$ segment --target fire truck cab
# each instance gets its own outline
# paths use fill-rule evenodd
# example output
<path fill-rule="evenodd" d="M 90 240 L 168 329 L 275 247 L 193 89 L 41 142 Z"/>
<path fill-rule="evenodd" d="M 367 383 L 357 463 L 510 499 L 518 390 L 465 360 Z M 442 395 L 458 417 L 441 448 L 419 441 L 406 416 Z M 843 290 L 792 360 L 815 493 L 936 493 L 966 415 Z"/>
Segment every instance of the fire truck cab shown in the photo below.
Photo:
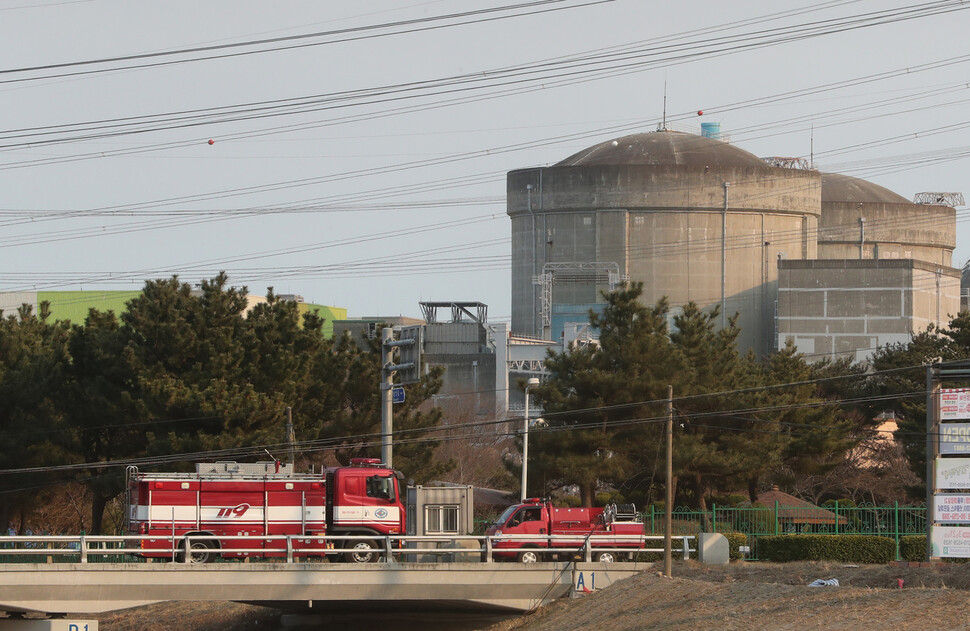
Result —
<path fill-rule="evenodd" d="M 272 556 L 282 556 L 286 540 L 267 538 L 275 535 L 296 536 L 297 556 L 334 555 L 332 549 L 351 548 L 342 555 L 345 560 L 360 563 L 377 562 L 382 544 L 376 539 L 405 533 L 405 514 L 400 473 L 384 467 L 378 459 L 354 459 L 350 466 L 327 469 L 320 473 L 293 474 L 292 466 L 278 463 L 244 463 L 226 462 L 198 464 L 195 473 L 142 473 L 132 466 L 128 471 L 127 502 L 127 533 L 142 536 L 142 556 L 163 558 L 172 556 L 173 540 L 180 543 L 181 555 L 190 554 L 190 560 L 207 561 L 218 555 L 232 558 Z M 374 540 L 328 540 L 317 538 L 326 535 L 375 536 Z M 186 537 L 208 537 L 193 540 L 186 551 Z"/>
<path fill-rule="evenodd" d="M 587 543 L 594 549 L 593 558 L 598 561 L 609 562 L 633 558 L 636 550 L 645 547 L 641 537 L 645 534 L 644 525 L 640 520 L 633 505 L 610 505 L 604 508 L 588 507 L 569 508 L 555 507 L 549 499 L 529 498 L 521 503 L 508 507 L 485 532 L 490 537 L 504 537 L 493 542 L 495 558 L 516 559 L 525 563 L 532 563 L 545 559 L 574 558 Z"/>

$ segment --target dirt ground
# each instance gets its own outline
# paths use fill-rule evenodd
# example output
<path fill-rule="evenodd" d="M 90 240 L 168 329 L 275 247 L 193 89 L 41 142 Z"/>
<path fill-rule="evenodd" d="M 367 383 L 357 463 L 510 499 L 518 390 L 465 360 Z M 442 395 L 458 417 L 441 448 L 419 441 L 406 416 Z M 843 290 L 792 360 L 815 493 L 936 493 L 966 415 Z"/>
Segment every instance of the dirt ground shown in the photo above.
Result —
<path fill-rule="evenodd" d="M 970 630 L 970 564 L 949 564 L 943 567 L 893 567 L 886 565 L 853 566 L 837 563 L 733 563 L 727 566 L 705 566 L 695 562 L 675 563 L 671 579 L 651 571 L 616 584 L 607 589 L 573 600 L 564 599 L 526 615 L 518 616 L 486 628 L 490 631 L 616 631 L 660 629 L 667 631 L 693 631 L 710 627 L 723 631 L 831 629 Z M 157 631 L 177 628 L 187 631 L 279 629 L 275 610 L 228 603 L 166 603 L 99 616 L 102 631 Z M 840 586 L 810 587 L 812 580 L 836 578 Z M 427 624 L 434 625 L 434 615 L 428 614 Z M 374 628 L 387 628 L 386 623 Z"/>
<path fill-rule="evenodd" d="M 970 600 L 970 564 L 953 564 L 942 567 L 853 566 L 836 563 L 733 563 L 728 566 L 704 566 L 694 562 L 675 565 L 672 579 L 650 572 L 615 584 L 607 589 L 579 599 L 559 601 L 528 615 L 491 626 L 488 631 L 567 631 L 574 628 L 586 631 L 616 631 L 662 629 L 666 631 L 683 631 L 713 628 L 723 631 L 739 630 L 870 629 L 914 630 L 933 629 L 970 629 L 967 607 Z M 814 579 L 837 579 L 840 586 L 808 587 Z"/>
<path fill-rule="evenodd" d="M 207 602 L 177 602 L 173 601 L 91 616 L 99 621 L 99 631 L 170 631 L 176 629 L 183 631 L 268 631 L 278 628 L 279 611 L 272 609 L 228 602 L 211 603 Z"/>

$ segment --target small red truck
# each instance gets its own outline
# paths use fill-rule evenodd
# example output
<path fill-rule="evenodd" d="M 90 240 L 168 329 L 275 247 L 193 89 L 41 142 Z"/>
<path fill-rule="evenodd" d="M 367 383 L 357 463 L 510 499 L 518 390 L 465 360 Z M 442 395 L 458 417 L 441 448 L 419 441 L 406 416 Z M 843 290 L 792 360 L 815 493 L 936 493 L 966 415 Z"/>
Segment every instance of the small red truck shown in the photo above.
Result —
<path fill-rule="evenodd" d="M 300 548 L 299 556 L 333 556 L 332 549 L 353 549 L 343 554 L 345 560 L 358 563 L 377 562 L 385 537 L 404 534 L 406 514 L 403 475 L 382 465 L 379 459 L 353 459 L 351 466 L 330 468 L 318 473 L 293 473 L 291 467 L 277 462 L 251 464 L 228 462 L 199 464 L 196 473 L 144 473 L 131 466 L 128 471 L 127 500 L 127 533 L 141 536 L 141 557 L 172 557 L 173 539 L 183 551 L 180 556 L 184 558 L 188 541 L 192 560 L 204 562 L 217 556 L 242 557 L 282 556 L 286 536 L 296 537 Z M 318 538 L 325 535 L 345 535 L 359 537 L 344 541 Z M 276 535 L 285 537 L 279 540 L 263 539 Z"/>
<path fill-rule="evenodd" d="M 497 558 L 515 558 L 524 563 L 536 562 L 544 559 L 571 558 L 581 553 L 588 541 L 593 550 L 593 559 L 606 562 L 632 558 L 636 550 L 644 547 L 644 540 L 636 538 L 645 534 L 644 526 L 632 504 L 619 505 L 611 504 L 604 508 L 556 508 L 550 501 L 537 498 L 529 498 L 522 503 L 509 506 L 485 533 L 490 536 L 527 535 L 523 539 L 505 538 L 493 540 L 493 555 Z M 563 537 L 548 539 L 548 535 L 559 535 Z"/>

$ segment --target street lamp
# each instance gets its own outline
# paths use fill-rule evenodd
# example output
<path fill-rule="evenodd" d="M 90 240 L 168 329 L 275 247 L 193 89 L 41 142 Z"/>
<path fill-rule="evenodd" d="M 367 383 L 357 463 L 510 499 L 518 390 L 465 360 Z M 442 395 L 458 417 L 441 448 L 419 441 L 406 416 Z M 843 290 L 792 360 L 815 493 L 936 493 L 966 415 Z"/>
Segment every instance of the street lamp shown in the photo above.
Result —
<path fill-rule="evenodd" d="M 527 477 L 528 445 L 528 441 L 530 414 L 530 396 L 529 391 L 531 387 L 539 386 L 539 378 L 533 377 L 527 380 L 525 387 L 524 431 L 523 436 L 523 452 L 521 488 L 521 501 L 525 501 L 526 497 Z"/>

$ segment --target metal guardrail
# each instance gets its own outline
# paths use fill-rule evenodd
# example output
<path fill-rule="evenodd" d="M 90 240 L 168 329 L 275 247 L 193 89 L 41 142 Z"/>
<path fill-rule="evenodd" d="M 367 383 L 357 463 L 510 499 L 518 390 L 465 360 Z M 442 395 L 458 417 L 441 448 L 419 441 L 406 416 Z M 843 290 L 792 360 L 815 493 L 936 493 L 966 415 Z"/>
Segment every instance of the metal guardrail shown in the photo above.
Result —
<path fill-rule="evenodd" d="M 541 554 L 570 554 L 589 562 L 598 553 L 663 553 L 663 535 L 609 535 L 610 546 L 596 545 L 587 537 L 574 535 L 456 536 L 399 536 L 349 535 L 309 537 L 305 535 L 235 536 L 194 535 L 170 538 L 135 535 L 75 535 L 63 536 L 0 536 L 0 563 L 109 562 L 136 562 L 147 551 L 166 554 L 169 560 L 192 564 L 194 554 L 185 554 L 186 549 L 192 550 L 193 542 L 217 541 L 221 542 L 244 541 L 261 543 L 250 547 L 221 548 L 215 545 L 195 552 L 221 556 L 249 558 L 270 557 L 294 563 L 305 557 L 321 557 L 363 551 L 352 547 L 341 547 L 364 541 L 377 545 L 372 552 L 383 556 L 387 563 L 400 562 L 401 558 L 421 556 L 463 558 L 474 555 L 482 562 L 495 562 L 495 553 L 504 554 L 531 551 Z M 686 560 L 697 549 L 689 547 L 694 536 L 682 535 L 672 538 L 681 545 L 673 551 Z M 147 539 L 165 542 L 169 545 L 147 549 L 141 545 Z M 647 547 L 647 542 L 660 541 L 660 547 Z M 502 542 L 518 543 L 523 545 L 505 547 Z M 321 543 L 335 546 L 321 549 Z M 462 542 L 476 543 L 463 547 Z"/>

